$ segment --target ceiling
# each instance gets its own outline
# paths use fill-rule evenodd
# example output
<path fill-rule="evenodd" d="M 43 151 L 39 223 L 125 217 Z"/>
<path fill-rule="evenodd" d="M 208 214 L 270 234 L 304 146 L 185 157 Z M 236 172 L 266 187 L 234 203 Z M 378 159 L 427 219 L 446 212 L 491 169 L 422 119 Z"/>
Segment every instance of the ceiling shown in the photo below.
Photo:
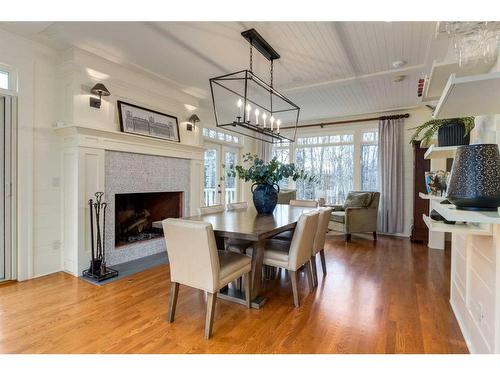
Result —
<path fill-rule="evenodd" d="M 206 106 L 210 105 L 208 78 L 247 68 L 249 47 L 240 35 L 241 31 L 254 27 L 282 56 L 275 64 L 275 87 L 301 107 L 301 123 L 344 116 L 416 107 L 420 102 L 416 94 L 416 82 L 421 75 L 429 73 L 433 60 L 442 60 L 448 52 L 448 40 L 434 40 L 436 22 L 142 22 L 46 22 L 26 23 L 0 23 L 2 28 L 62 50 L 75 46 L 124 65 L 139 68 L 179 84 L 186 92 L 195 93 Z M 263 78 L 269 79 L 269 62 L 254 50 L 254 71 Z M 400 69 L 393 68 L 392 61 L 403 60 L 407 63 Z M 393 80 L 399 74 L 407 76 L 401 83 Z"/>

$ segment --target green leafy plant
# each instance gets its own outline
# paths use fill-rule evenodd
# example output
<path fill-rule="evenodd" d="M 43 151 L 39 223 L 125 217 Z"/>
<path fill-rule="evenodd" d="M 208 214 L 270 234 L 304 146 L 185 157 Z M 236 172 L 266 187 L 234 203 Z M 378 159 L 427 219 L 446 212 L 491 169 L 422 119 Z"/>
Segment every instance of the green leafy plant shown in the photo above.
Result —
<path fill-rule="evenodd" d="M 227 173 L 228 177 L 237 177 L 247 182 L 251 181 L 258 184 L 265 184 L 274 185 L 283 179 L 291 178 L 295 181 L 300 180 L 305 180 L 309 182 L 315 182 L 316 178 L 297 168 L 294 163 L 287 164 L 279 162 L 276 157 L 267 163 L 266 163 L 256 155 L 249 153 L 243 155 L 243 161 L 244 165 L 229 165 L 227 168 Z"/>
<path fill-rule="evenodd" d="M 467 136 L 475 126 L 474 117 L 462 117 L 464 118 L 442 119 L 434 119 L 430 120 L 419 126 L 408 129 L 411 130 L 415 130 L 412 136 L 410 143 L 416 140 L 420 140 L 423 145 L 429 145 L 434 134 L 438 131 L 440 127 L 451 124 L 463 124 L 465 131 L 464 136 Z M 421 137 L 421 133 L 423 133 Z"/>

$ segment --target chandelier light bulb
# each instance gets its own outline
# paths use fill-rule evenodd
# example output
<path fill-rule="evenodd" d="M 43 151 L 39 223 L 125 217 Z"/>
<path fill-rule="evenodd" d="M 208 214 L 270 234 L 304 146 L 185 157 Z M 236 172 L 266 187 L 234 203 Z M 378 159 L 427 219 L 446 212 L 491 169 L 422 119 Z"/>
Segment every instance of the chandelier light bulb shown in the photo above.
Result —
<path fill-rule="evenodd" d="M 276 123 L 277 127 L 277 133 L 281 132 L 280 131 L 281 120 L 278 119 Z"/>
<path fill-rule="evenodd" d="M 258 108 L 256 108 L 254 114 L 255 112 L 255 121 L 256 125 L 259 125 L 259 114 L 260 112 Z"/>
<path fill-rule="evenodd" d="M 250 114 L 251 108 L 250 104 L 247 104 L 246 107 L 246 119 L 249 123 L 250 119 Z"/>
<path fill-rule="evenodd" d="M 263 122 L 263 127 L 266 128 L 266 124 L 267 114 L 265 113 L 262 114 Z"/>
<path fill-rule="evenodd" d="M 271 116 L 270 119 L 270 128 L 272 132 L 274 129 L 274 123 L 275 119 L 274 116 Z"/>
<path fill-rule="evenodd" d="M 238 114 L 239 118 L 241 118 L 242 112 L 243 101 L 240 99 L 242 98 L 238 99 L 237 104 L 238 110 Z"/>

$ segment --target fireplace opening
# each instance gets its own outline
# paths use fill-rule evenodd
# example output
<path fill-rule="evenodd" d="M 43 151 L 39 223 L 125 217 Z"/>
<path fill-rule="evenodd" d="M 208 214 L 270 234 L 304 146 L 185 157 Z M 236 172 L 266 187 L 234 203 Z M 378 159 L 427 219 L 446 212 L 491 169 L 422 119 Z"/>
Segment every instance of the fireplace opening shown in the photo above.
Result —
<path fill-rule="evenodd" d="M 135 242 L 149 240 L 163 236 L 162 230 L 152 227 L 153 221 L 160 221 L 169 218 L 181 218 L 183 210 L 183 192 L 155 192 L 153 193 L 141 193 L 119 194 L 115 194 L 115 247 L 123 246 Z"/>

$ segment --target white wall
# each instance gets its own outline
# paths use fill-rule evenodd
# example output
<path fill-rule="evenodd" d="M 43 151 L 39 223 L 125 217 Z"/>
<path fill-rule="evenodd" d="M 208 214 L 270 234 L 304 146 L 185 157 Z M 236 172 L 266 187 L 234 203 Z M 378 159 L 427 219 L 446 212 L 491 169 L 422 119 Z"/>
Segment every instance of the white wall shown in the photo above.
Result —
<path fill-rule="evenodd" d="M 59 160 L 56 153 L 58 142 L 51 129 L 56 119 L 56 104 L 55 95 L 57 55 L 50 49 L 0 30 L 0 63 L 8 66 L 13 69 L 18 79 L 18 86 L 14 95 L 18 96 L 18 230 L 17 278 L 21 280 L 53 272 L 60 269 L 60 217 Z"/>

